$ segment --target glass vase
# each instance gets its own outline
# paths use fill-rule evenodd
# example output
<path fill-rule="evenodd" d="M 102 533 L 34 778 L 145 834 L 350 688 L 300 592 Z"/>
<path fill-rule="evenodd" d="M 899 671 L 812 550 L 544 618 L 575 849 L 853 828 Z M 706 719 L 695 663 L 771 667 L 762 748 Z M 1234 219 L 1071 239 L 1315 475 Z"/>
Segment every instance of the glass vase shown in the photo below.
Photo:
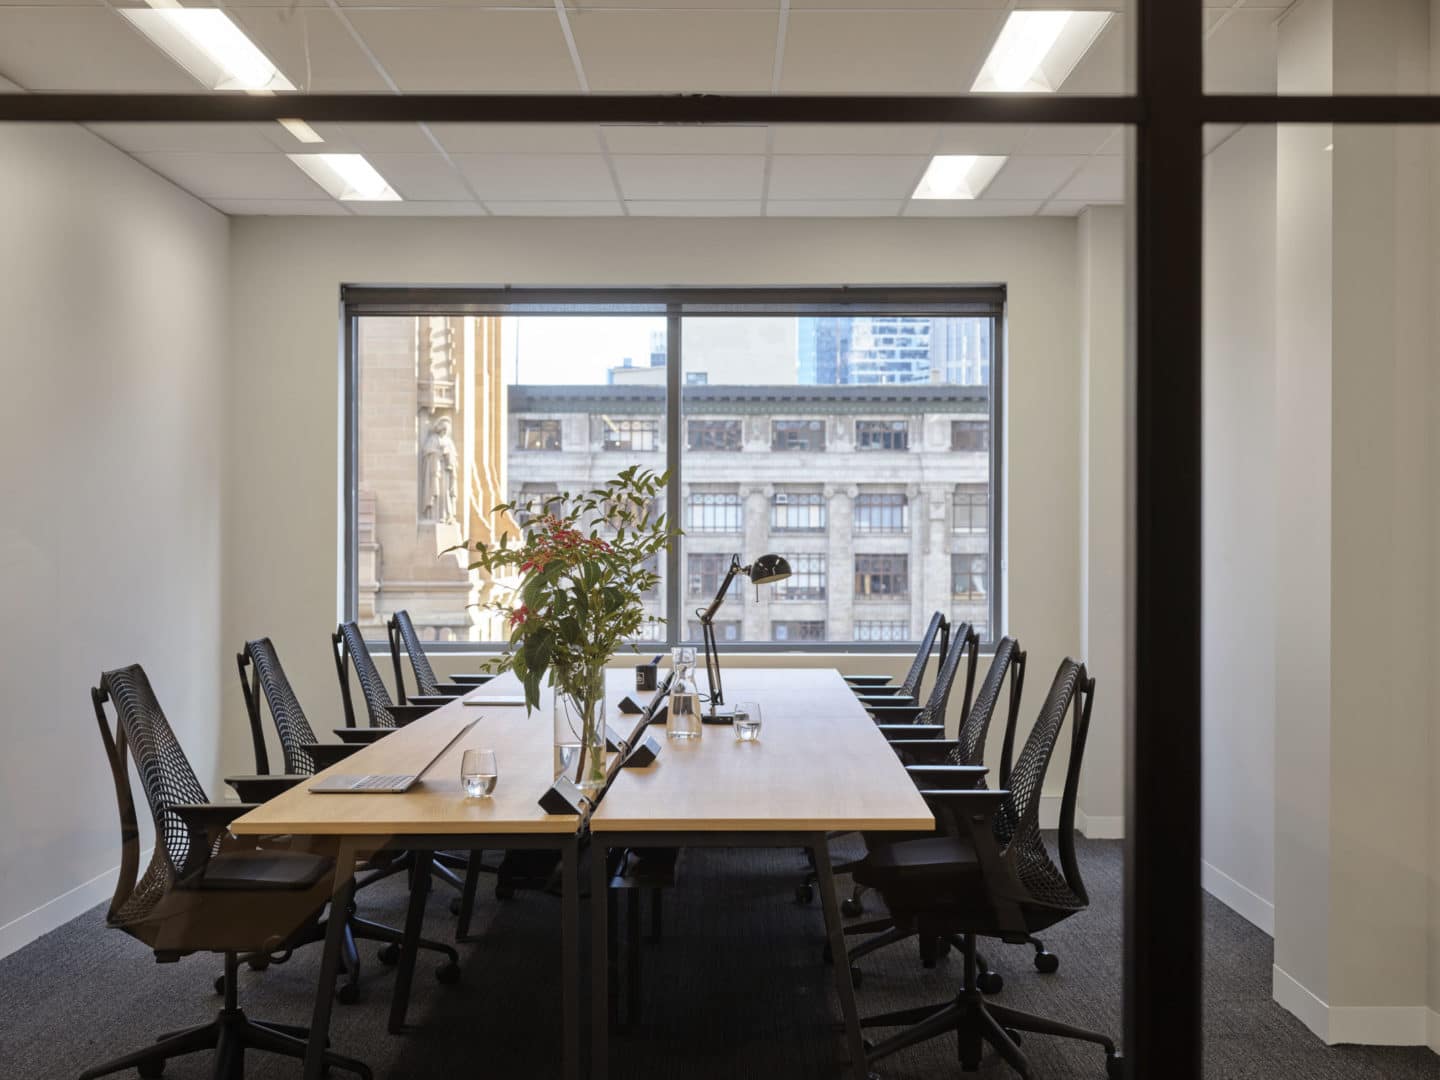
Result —
<path fill-rule="evenodd" d="M 554 765 L 556 776 L 565 775 L 588 795 L 598 792 L 606 783 L 604 669 L 597 668 L 580 673 L 574 678 L 558 679 L 554 689 Z"/>

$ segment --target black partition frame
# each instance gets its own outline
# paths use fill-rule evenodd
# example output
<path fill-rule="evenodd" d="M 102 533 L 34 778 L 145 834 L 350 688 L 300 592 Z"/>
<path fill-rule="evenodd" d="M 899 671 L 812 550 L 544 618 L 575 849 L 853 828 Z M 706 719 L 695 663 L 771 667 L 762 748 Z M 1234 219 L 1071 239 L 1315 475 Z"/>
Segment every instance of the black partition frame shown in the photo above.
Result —
<path fill-rule="evenodd" d="M 846 286 L 691 288 L 490 287 L 470 286 L 410 287 L 346 285 L 341 288 L 343 330 L 343 487 L 342 618 L 355 619 L 359 604 L 357 572 L 359 424 L 359 337 L 357 320 L 368 316 L 497 315 L 522 318 L 539 315 L 590 318 L 644 315 L 666 319 L 666 469 L 672 479 L 667 488 L 667 519 L 683 523 L 684 320 L 743 316 L 797 317 L 807 315 L 857 316 L 887 314 L 945 317 L 982 317 L 992 321 L 989 398 L 991 449 L 988 471 L 990 564 L 988 574 L 991 636 L 1004 624 L 1006 600 L 1005 545 L 1005 471 L 1006 288 L 1001 285 L 856 287 Z M 632 643 L 641 651 L 702 643 L 684 632 L 690 618 L 683 602 L 681 545 L 670 545 L 665 564 L 666 637 L 660 641 L 638 640 Z M 796 644 L 756 640 L 727 643 L 727 647 L 751 653 L 893 653 L 913 648 L 918 642 L 860 642 L 838 639 Z M 428 642 L 430 652 L 496 653 L 506 649 L 505 641 Z"/>
<path fill-rule="evenodd" d="M 1440 96 L 1207 96 L 1203 84 L 1202 0 L 1131 0 L 1136 17 L 1136 91 L 1128 96 L 954 96 L 354 95 L 292 96 L 0 94 L 0 121 L 256 121 L 304 115 L 309 121 L 385 121 L 902 124 L 919 123 L 1126 124 L 1134 127 L 1132 304 L 1133 514 L 1129 557 L 1133 680 L 1128 695 L 1124 1048 L 1131 1076 L 1196 1080 L 1202 1075 L 1200 873 L 1201 387 L 1202 129 L 1206 123 L 1440 124 Z"/>

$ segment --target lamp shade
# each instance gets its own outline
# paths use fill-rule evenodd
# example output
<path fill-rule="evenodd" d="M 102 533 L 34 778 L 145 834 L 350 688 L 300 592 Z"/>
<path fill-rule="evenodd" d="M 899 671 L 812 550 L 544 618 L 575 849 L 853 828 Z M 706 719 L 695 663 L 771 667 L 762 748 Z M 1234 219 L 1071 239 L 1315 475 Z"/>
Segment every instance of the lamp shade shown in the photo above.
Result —
<path fill-rule="evenodd" d="M 756 558 L 748 570 L 748 575 L 755 586 L 776 582 L 789 578 L 792 573 L 790 565 L 785 558 L 777 554 L 766 554 Z"/>

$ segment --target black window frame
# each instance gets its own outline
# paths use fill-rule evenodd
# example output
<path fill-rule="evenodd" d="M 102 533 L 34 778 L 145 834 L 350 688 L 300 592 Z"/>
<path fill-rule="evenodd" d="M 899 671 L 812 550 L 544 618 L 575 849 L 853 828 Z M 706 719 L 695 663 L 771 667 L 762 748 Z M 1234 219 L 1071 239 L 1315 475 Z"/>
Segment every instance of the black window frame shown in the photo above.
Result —
<path fill-rule="evenodd" d="M 909 421 L 904 419 L 889 419 L 861 418 L 854 421 L 854 446 L 857 451 L 866 452 L 906 452 L 910 449 L 909 436 Z M 872 427 L 862 433 L 862 429 L 868 425 Z"/>
<path fill-rule="evenodd" d="M 743 421 L 738 419 L 718 418 L 685 417 L 686 447 L 687 452 L 739 453 L 743 450 L 744 440 Z M 723 441 L 726 445 L 715 445 L 715 429 L 721 429 L 724 433 Z M 701 429 L 702 440 L 712 444 L 697 446 L 694 438 L 697 428 Z M 735 445 L 729 445 L 731 434 Z"/>
<path fill-rule="evenodd" d="M 513 450 L 524 453 L 547 453 L 562 452 L 564 448 L 563 427 L 560 420 L 552 418 L 538 418 L 518 417 L 516 421 L 516 438 Z M 554 445 L 526 446 L 527 431 L 532 429 L 553 430 L 554 436 Z M 542 442 L 549 443 L 549 435 L 542 435 Z"/>

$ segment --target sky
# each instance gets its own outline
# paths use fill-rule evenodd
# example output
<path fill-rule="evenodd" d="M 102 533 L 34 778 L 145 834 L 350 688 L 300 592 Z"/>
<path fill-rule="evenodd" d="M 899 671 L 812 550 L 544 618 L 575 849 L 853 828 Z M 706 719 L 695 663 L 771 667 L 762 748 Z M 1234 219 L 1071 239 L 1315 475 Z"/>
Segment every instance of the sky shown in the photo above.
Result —
<path fill-rule="evenodd" d="M 651 331 L 666 331 L 665 316 L 527 316 L 502 319 L 502 352 L 507 383 L 605 385 L 608 368 L 620 366 L 628 356 L 636 367 L 648 367 Z"/>

